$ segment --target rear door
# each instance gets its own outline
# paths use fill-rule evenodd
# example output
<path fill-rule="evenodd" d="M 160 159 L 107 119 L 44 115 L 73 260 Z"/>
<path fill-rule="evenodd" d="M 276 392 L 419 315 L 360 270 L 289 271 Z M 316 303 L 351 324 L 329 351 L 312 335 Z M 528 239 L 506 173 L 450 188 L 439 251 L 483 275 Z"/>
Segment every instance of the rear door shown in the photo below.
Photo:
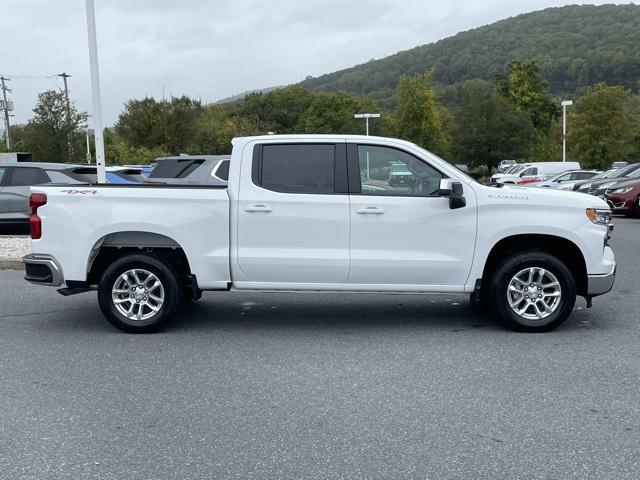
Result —
<path fill-rule="evenodd" d="M 383 145 L 349 144 L 348 151 L 351 192 L 351 260 L 349 284 L 363 285 L 363 289 L 397 290 L 402 288 L 431 290 L 458 291 L 465 285 L 472 263 L 475 245 L 477 214 L 475 194 L 469 187 L 464 186 L 467 206 L 451 210 L 448 199 L 437 195 L 441 179 L 446 176 L 425 160 L 408 151 Z M 388 169 L 400 163 L 410 175 L 403 183 L 389 180 Z"/>
<path fill-rule="evenodd" d="M 249 288 L 245 282 L 264 284 L 261 288 L 284 288 L 293 283 L 299 288 L 309 285 L 346 283 L 349 269 L 349 197 L 347 191 L 346 158 L 346 144 L 342 142 L 313 142 L 296 143 L 267 143 L 254 145 L 250 157 L 243 157 L 237 215 L 237 262 L 245 279 L 236 279 L 237 288 Z"/>

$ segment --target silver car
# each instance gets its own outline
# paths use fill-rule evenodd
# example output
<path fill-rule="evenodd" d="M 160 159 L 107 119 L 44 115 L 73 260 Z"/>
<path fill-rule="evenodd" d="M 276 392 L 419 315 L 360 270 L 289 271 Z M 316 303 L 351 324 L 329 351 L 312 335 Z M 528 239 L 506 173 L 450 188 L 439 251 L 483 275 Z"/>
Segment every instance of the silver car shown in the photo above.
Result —
<path fill-rule="evenodd" d="M 533 187 L 538 187 L 559 189 L 563 189 L 567 190 L 571 189 L 576 182 L 589 179 L 600 173 L 599 171 L 593 170 L 568 170 L 570 171 L 561 172 L 543 181 L 532 183 L 526 186 Z"/>
<path fill-rule="evenodd" d="M 76 165 L 49 163 L 35 163 L 31 162 L 19 163 L 0 163 L 0 233 L 26 233 L 28 229 L 29 213 L 29 202 L 30 186 L 51 183 L 78 184 L 87 182 L 88 178 L 83 172 L 86 167 Z"/>
<path fill-rule="evenodd" d="M 184 155 L 173 157 L 163 157 L 155 160 L 156 165 L 147 178 L 143 183 L 150 184 L 193 185 L 226 185 L 228 178 L 230 159 L 229 155 Z"/>

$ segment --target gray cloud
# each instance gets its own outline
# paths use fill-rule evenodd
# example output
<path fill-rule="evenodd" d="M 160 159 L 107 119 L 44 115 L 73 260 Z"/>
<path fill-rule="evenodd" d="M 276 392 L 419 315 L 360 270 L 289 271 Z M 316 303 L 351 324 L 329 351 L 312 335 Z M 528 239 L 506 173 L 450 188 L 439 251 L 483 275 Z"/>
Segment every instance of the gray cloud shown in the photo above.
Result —
<path fill-rule="evenodd" d="M 126 100 L 147 95 L 158 97 L 185 94 L 207 101 L 213 101 L 247 90 L 297 82 L 309 75 L 316 76 L 431 42 L 458 32 L 520 13 L 564 4 L 553 0 L 484 0 L 452 0 L 445 2 L 414 0 L 306 0 L 276 0 L 269 2 L 254 0 L 96 0 L 96 7 L 103 104 L 106 126 L 114 123 Z M 70 80 L 71 96 L 80 109 L 91 112 L 87 41 L 84 5 L 83 0 L 3 0 L 0 8 L 5 42 L 0 47 L 0 73 L 11 75 L 49 75 L 65 71 L 73 75 Z M 25 122 L 30 116 L 39 91 L 63 86 L 57 78 L 16 78 L 11 81 L 16 112 L 13 122 Z"/>

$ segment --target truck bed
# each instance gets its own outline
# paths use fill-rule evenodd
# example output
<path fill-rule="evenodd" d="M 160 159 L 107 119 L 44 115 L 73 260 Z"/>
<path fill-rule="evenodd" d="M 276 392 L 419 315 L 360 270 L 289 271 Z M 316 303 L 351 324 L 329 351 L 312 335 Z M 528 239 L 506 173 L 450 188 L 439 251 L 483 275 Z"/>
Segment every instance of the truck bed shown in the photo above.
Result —
<path fill-rule="evenodd" d="M 43 234 L 41 239 L 33 241 L 33 254 L 41 253 L 54 256 L 64 267 L 64 280 L 84 281 L 94 252 L 102 246 L 147 248 L 160 247 L 181 248 L 188 258 L 192 272 L 196 275 L 201 288 L 225 288 L 230 280 L 229 263 L 229 197 L 225 186 L 149 185 L 51 185 L 32 187 L 32 193 L 43 193 L 47 195 L 47 204 L 37 209 L 42 221 Z"/>

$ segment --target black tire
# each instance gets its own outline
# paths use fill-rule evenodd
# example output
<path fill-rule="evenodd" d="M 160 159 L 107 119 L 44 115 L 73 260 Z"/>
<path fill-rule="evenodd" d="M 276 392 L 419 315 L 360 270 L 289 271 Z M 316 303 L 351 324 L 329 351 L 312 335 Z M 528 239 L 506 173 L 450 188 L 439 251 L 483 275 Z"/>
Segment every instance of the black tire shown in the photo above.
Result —
<path fill-rule="evenodd" d="M 635 218 L 640 218 L 640 196 L 635 199 L 632 209 L 632 216 Z"/>
<path fill-rule="evenodd" d="M 177 276 L 172 266 L 158 257 L 144 254 L 131 254 L 123 257 L 111 264 L 102 275 L 98 288 L 98 297 L 100 308 L 109 322 L 119 329 L 129 333 L 149 333 L 156 332 L 165 327 L 175 314 L 181 299 L 181 291 L 177 280 Z M 117 299 L 123 302 L 123 308 L 129 305 L 134 309 L 143 308 L 143 315 L 146 311 L 150 318 L 129 318 L 119 310 L 113 297 L 113 290 L 118 282 L 122 282 L 123 273 L 136 269 L 151 273 L 160 283 L 153 292 L 162 293 L 164 302 L 145 307 L 137 307 L 129 298 L 129 294 L 119 294 Z M 132 287 L 137 288 L 133 276 L 128 275 Z M 144 283 L 144 278 L 149 278 L 156 285 L 152 277 L 144 277 L 144 272 L 139 276 Z M 148 297 L 141 298 L 140 302 L 146 302 Z M 148 290 L 140 290 L 140 296 L 146 291 Z M 152 308 L 159 308 L 154 314 Z"/>
<path fill-rule="evenodd" d="M 542 251 L 533 250 L 512 255 L 505 259 L 493 272 L 489 281 L 489 297 L 492 309 L 498 318 L 509 327 L 517 331 L 534 333 L 545 332 L 554 329 L 564 322 L 572 312 L 576 301 L 576 289 L 575 280 L 571 272 L 563 262 L 556 257 Z M 531 268 L 541 268 L 555 276 L 560 288 L 559 299 L 552 309 L 553 311 L 544 318 L 526 318 L 518 314 L 510 305 L 508 296 L 509 286 L 512 280 L 518 273 Z M 526 309 L 525 315 L 535 315 L 541 304 Z M 528 300 L 522 300 L 521 306 L 526 307 Z M 532 296 L 535 302 L 539 302 L 538 295 Z M 549 289 L 543 289 L 543 293 L 548 293 Z M 534 292 L 536 287 L 531 287 Z"/>

